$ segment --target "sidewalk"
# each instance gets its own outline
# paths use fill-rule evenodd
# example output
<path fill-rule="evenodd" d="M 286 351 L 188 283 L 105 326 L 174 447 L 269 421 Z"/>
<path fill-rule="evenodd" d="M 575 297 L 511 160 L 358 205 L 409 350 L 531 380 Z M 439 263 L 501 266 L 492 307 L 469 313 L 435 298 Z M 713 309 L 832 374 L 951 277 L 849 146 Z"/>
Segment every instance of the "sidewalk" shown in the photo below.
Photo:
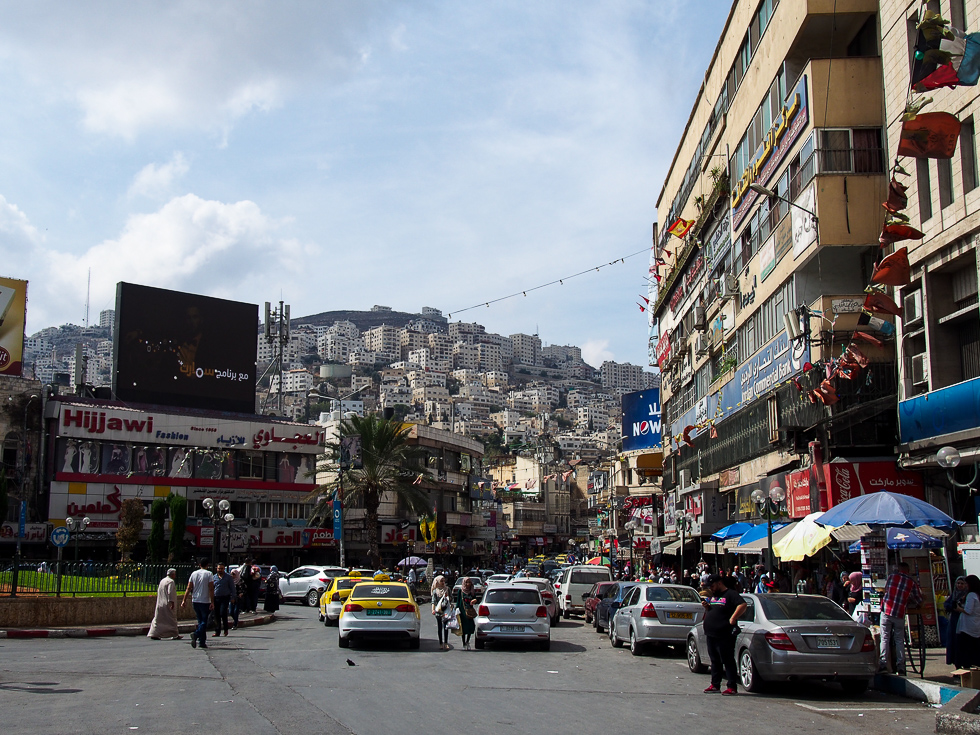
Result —
<path fill-rule="evenodd" d="M 82 626 L 46 629 L 42 628 L 10 628 L 0 631 L 0 639 L 55 638 L 80 638 L 110 636 L 147 636 L 150 627 L 150 623 L 140 624 L 126 624 L 103 626 Z M 239 628 L 268 624 L 276 620 L 276 615 L 271 613 L 241 614 L 238 625 Z M 178 625 L 179 633 L 188 634 L 196 628 L 197 623 L 193 621 L 181 621 Z"/>

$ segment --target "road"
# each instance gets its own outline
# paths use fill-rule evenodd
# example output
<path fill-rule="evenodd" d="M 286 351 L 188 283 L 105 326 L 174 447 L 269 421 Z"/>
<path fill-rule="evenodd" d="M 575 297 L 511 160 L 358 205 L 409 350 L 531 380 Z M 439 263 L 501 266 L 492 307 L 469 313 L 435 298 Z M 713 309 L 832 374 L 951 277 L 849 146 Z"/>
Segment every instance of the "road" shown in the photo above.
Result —
<path fill-rule="evenodd" d="M 444 653 L 437 648 L 434 624 L 425 607 L 422 650 L 380 644 L 339 650 L 335 628 L 324 628 L 313 609 L 288 605 L 274 624 L 238 630 L 210 643 L 208 651 L 192 649 L 187 638 L 176 642 L 131 638 L 3 640 L 0 646 L 0 707 L 7 732 L 44 733 L 226 733 L 260 735 L 279 733 L 373 733 L 412 731 L 459 734 L 510 733 L 683 732 L 687 735 L 723 731 L 770 735 L 794 733 L 923 733 L 935 731 L 935 711 L 923 704 L 875 693 L 847 699 L 834 684 L 780 686 L 762 695 L 741 694 L 732 698 L 701 694 L 708 677 L 690 673 L 683 657 L 661 651 L 635 658 L 625 649 L 611 649 L 607 639 L 574 618 L 554 629 L 550 653 L 513 647 L 466 652 L 455 642 L 455 649 Z"/>

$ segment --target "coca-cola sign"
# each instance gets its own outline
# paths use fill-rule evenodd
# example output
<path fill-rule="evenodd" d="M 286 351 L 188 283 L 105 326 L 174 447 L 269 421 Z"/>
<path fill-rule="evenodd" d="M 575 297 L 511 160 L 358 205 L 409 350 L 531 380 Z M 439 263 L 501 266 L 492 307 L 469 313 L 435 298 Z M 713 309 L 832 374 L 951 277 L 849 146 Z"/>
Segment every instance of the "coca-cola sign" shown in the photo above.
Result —
<path fill-rule="evenodd" d="M 883 490 L 907 495 L 924 500 L 924 484 L 921 472 L 900 470 L 894 462 L 882 461 L 869 461 L 867 462 L 831 462 L 823 465 L 823 469 L 829 496 L 828 509 L 855 497 Z"/>

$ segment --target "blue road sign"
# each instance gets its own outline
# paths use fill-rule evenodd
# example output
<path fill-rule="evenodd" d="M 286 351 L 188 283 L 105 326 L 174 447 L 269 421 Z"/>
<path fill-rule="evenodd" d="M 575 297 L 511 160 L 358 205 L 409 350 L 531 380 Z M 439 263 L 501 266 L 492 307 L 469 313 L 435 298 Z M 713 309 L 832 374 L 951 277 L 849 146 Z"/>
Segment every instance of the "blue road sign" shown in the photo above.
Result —
<path fill-rule="evenodd" d="M 58 526 L 53 529 L 50 536 L 51 543 L 56 547 L 63 547 L 68 544 L 70 536 L 69 530 L 64 526 Z"/>

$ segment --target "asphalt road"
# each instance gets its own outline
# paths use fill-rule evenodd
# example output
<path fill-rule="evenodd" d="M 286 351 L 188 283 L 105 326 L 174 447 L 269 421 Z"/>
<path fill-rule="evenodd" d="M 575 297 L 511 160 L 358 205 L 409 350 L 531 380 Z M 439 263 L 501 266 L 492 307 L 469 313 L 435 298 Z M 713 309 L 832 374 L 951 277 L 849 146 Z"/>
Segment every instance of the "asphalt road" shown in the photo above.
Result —
<path fill-rule="evenodd" d="M 690 673 L 683 657 L 659 651 L 637 658 L 574 618 L 553 629 L 552 651 L 542 652 L 515 647 L 463 652 L 456 637 L 454 651 L 438 651 L 434 623 L 425 609 L 421 652 L 387 644 L 338 649 L 336 629 L 318 623 L 314 609 L 288 605 L 274 624 L 239 630 L 209 643 L 208 651 L 191 649 L 188 638 L 176 642 L 130 638 L 4 640 L 0 646 L 0 711 L 6 732 L 41 733 L 183 733 L 230 734 L 423 732 L 429 734 L 651 732 L 784 734 L 834 732 L 861 733 L 934 732 L 936 711 L 925 705 L 873 692 L 854 698 L 845 697 L 834 684 L 781 686 L 761 695 L 742 694 L 731 698 L 701 694 L 708 677 Z"/>

